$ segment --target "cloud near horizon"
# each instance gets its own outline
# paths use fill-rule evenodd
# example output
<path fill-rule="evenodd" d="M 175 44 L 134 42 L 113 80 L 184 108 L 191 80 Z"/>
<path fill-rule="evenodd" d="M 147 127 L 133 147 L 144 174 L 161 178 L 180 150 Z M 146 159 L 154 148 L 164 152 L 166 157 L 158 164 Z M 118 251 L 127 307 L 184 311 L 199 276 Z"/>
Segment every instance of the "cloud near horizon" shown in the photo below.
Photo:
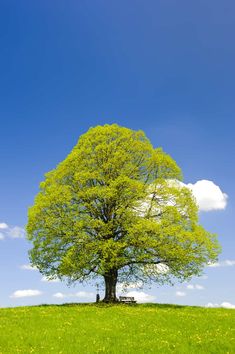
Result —
<path fill-rule="evenodd" d="M 60 299 L 68 298 L 72 298 L 76 297 L 78 298 L 90 300 L 94 300 L 96 295 L 94 294 L 96 293 L 83 291 L 79 291 L 75 293 L 64 293 L 58 292 L 54 294 L 53 293 L 53 297 Z"/>
<path fill-rule="evenodd" d="M 153 301 L 157 298 L 155 296 L 148 294 L 142 291 L 137 291 L 133 290 L 135 291 L 130 291 L 125 294 L 125 296 L 132 297 L 134 297 L 137 302 L 140 303 L 155 302 Z"/>
<path fill-rule="evenodd" d="M 220 307 L 230 309 L 235 309 L 235 305 L 228 302 L 223 302 L 220 304 L 216 303 L 212 303 L 210 302 L 206 305 L 205 306 L 205 307 L 212 308 L 216 307 Z"/>
<path fill-rule="evenodd" d="M 182 297 L 186 296 L 186 293 L 182 291 L 176 291 L 175 295 L 178 297 Z"/>
<path fill-rule="evenodd" d="M 11 293 L 10 298 L 16 298 L 29 297 L 38 296 L 42 294 L 42 292 L 38 290 L 26 289 L 28 290 L 16 290 L 12 295 Z"/>

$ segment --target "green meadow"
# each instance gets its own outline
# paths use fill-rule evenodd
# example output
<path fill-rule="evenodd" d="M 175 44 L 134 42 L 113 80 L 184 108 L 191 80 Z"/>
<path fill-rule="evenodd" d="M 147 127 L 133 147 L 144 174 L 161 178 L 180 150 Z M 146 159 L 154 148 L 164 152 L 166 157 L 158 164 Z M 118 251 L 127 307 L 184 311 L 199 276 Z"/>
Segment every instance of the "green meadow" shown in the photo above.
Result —
<path fill-rule="evenodd" d="M 104 353 L 205 353 L 235 353 L 235 311 L 227 309 L 166 305 L 148 304 L 138 305 L 67 304 L 63 305 L 51 305 L 11 308 L 0 308 L 0 353 L 48 353 L 69 353 L 73 354 Z"/>

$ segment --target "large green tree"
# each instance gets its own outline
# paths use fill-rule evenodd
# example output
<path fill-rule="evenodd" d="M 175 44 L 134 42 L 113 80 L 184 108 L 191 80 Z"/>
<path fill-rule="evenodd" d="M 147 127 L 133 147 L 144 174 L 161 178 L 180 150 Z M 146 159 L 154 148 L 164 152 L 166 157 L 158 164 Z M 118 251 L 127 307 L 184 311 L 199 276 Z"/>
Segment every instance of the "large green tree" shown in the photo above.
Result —
<path fill-rule="evenodd" d="M 189 279 L 193 275 L 200 275 L 205 264 L 216 260 L 219 250 L 215 235 L 208 232 L 198 224 L 198 209 L 191 193 L 181 182 L 181 171 L 174 160 L 159 148 L 155 149 L 142 131 L 134 131 L 114 124 L 91 128 L 86 134 L 82 135 L 70 154 L 53 170 L 45 175 L 45 179 L 40 185 L 40 191 L 36 197 L 34 205 L 30 208 L 27 229 L 28 238 L 33 244 L 30 254 L 31 263 L 39 269 L 42 274 L 51 277 L 58 277 L 72 282 L 88 280 L 97 277 L 103 277 L 105 286 L 105 301 L 109 302 L 116 301 L 116 285 L 118 280 L 126 283 L 140 280 L 144 282 L 150 281 L 161 282 Z"/>

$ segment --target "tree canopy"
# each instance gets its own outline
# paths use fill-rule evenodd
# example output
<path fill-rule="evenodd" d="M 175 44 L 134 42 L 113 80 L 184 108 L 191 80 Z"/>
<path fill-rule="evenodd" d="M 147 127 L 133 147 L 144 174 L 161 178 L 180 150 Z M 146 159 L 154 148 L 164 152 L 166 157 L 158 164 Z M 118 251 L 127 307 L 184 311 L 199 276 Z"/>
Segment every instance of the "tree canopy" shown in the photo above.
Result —
<path fill-rule="evenodd" d="M 215 235 L 208 232 L 198 223 L 198 208 L 190 190 L 183 185 L 181 171 L 174 160 L 160 148 L 155 149 L 142 131 L 136 131 L 113 124 L 90 128 L 88 132 L 81 136 L 77 144 L 66 158 L 53 170 L 45 175 L 45 179 L 40 185 L 40 190 L 29 212 L 27 231 L 28 238 L 33 244 L 30 254 L 31 263 L 39 269 L 42 274 L 51 277 L 58 277 L 72 282 L 88 280 L 98 277 L 103 277 L 105 282 L 105 301 L 116 301 L 116 281 L 169 282 L 175 279 L 184 280 L 194 275 L 200 275 L 205 265 L 216 260 L 220 248 Z"/>

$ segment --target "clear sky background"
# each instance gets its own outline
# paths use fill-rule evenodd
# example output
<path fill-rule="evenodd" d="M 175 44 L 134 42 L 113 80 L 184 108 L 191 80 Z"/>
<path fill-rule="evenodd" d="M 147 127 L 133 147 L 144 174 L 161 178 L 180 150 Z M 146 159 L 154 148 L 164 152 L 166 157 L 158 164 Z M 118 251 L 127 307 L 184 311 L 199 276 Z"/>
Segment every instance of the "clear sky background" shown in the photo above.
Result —
<path fill-rule="evenodd" d="M 235 307 L 235 236 L 235 189 L 234 185 L 235 127 L 235 4 L 233 0 L 198 0 L 194 2 L 178 0 L 117 1 L 99 0 L 88 1 L 62 0 L 53 1 L 1 0 L 0 7 L 0 117 L 1 122 L 0 157 L 1 164 L 0 185 L 0 306 L 16 306 L 25 304 L 58 303 L 73 301 L 91 301 L 94 297 L 95 287 L 90 285 L 68 288 L 64 283 L 43 281 L 38 271 L 28 269 L 28 251 L 30 244 L 25 240 L 23 229 L 27 221 L 27 209 L 32 204 L 44 175 L 66 157 L 79 138 L 89 127 L 114 122 L 130 128 L 144 130 L 155 147 L 160 146 L 174 158 L 183 170 L 185 184 L 191 184 L 201 203 L 200 220 L 205 228 L 218 234 L 223 250 L 217 266 L 207 267 L 203 278 L 194 279 L 188 284 L 177 284 L 173 287 L 168 286 L 145 288 L 136 293 L 136 289 L 127 290 L 141 300 L 171 303 Z"/>

